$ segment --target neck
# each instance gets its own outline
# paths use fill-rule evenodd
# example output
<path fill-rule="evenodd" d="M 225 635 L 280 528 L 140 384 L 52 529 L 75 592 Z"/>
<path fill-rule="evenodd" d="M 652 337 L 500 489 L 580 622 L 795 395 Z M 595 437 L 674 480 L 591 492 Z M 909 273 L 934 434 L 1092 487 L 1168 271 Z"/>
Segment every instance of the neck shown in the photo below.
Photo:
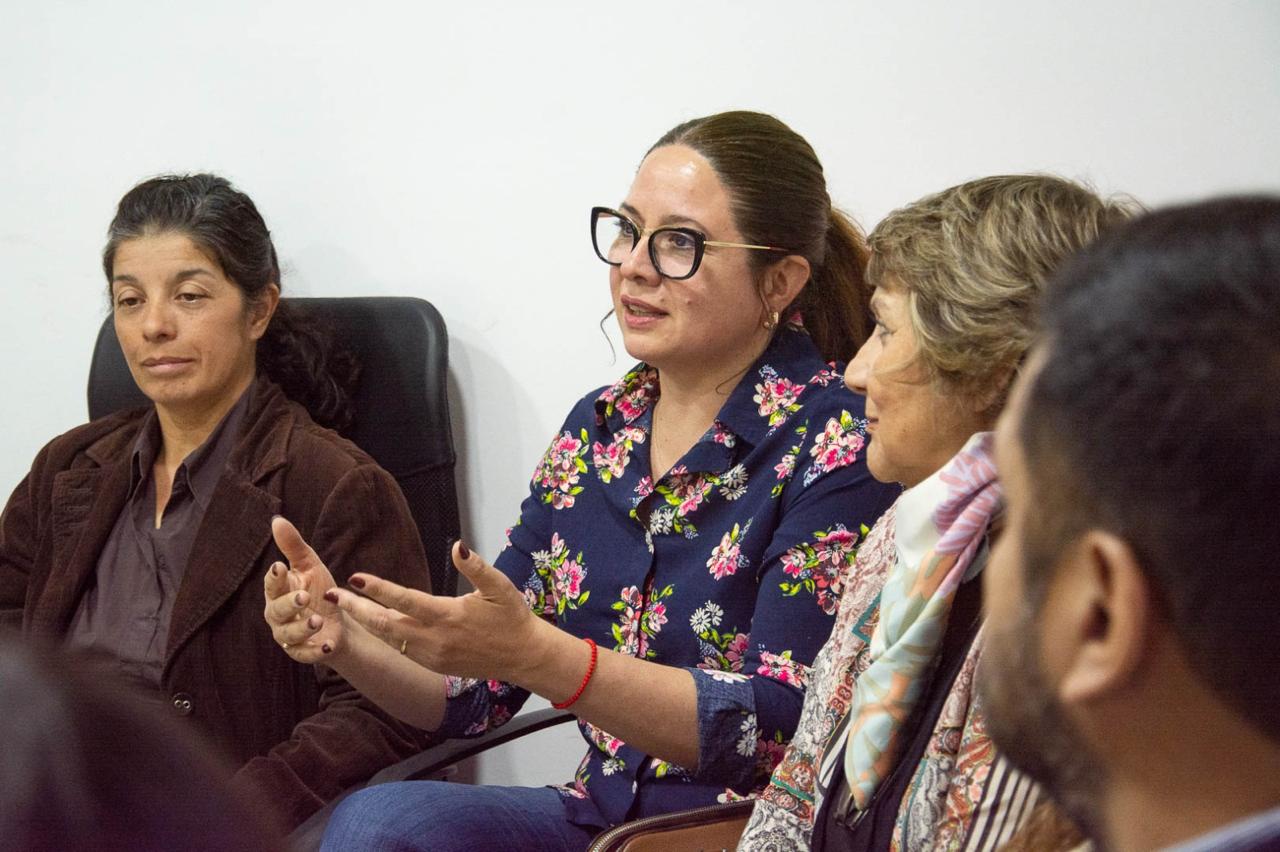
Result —
<path fill-rule="evenodd" d="M 721 407 L 766 346 L 767 341 L 761 341 L 756 352 L 743 354 L 732 366 L 723 366 L 727 359 L 714 366 L 701 365 L 686 369 L 676 365 L 659 366 L 660 395 L 654 409 L 652 442 L 650 452 L 651 468 L 655 481 L 676 463 L 710 427 Z"/>
<path fill-rule="evenodd" d="M 156 411 L 161 433 L 161 449 L 156 462 L 168 468 L 175 468 L 192 452 L 205 442 L 213 431 L 240 398 L 254 378 L 250 375 L 236 384 L 232 392 L 211 403 L 197 406 L 174 407 L 157 404 Z"/>
<path fill-rule="evenodd" d="M 1100 804 L 1108 848 L 1121 851 L 1158 849 L 1192 839 L 1276 806 L 1280 799 L 1280 745 L 1243 720 L 1233 709 L 1225 706 L 1195 680 L 1195 687 L 1184 681 L 1177 688 L 1132 704 L 1126 721 L 1113 718 L 1108 726 L 1114 731 L 1142 732 L 1111 752 Z"/>

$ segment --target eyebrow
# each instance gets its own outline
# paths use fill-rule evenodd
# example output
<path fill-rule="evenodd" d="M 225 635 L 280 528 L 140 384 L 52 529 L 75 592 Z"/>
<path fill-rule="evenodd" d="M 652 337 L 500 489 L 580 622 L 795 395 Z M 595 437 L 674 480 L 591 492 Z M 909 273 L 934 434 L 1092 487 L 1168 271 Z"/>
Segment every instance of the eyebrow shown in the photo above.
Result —
<path fill-rule="evenodd" d="M 660 220 L 659 227 L 674 226 L 691 226 L 705 234 L 709 229 L 695 218 L 673 214 L 669 214 Z M 644 219 L 637 209 L 624 201 L 618 208 L 639 222 Z"/>
<path fill-rule="evenodd" d="M 199 267 L 195 267 L 181 270 L 171 276 L 168 280 L 170 284 L 201 275 L 208 276 L 215 274 L 210 269 Z M 138 279 L 134 276 L 126 274 L 117 274 L 112 277 L 111 283 L 134 284 L 138 284 Z"/>

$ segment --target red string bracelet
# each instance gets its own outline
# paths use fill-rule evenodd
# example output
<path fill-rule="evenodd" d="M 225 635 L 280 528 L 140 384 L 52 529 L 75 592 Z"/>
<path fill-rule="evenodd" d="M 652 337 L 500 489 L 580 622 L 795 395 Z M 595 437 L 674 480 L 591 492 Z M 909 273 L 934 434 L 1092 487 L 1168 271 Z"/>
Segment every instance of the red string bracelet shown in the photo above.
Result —
<path fill-rule="evenodd" d="M 577 690 L 566 701 L 552 704 L 553 708 L 560 710 L 567 709 L 579 699 L 585 690 L 595 671 L 598 659 L 598 648 L 594 640 L 590 638 L 583 639 L 590 647 L 590 660 L 585 674 Z"/>

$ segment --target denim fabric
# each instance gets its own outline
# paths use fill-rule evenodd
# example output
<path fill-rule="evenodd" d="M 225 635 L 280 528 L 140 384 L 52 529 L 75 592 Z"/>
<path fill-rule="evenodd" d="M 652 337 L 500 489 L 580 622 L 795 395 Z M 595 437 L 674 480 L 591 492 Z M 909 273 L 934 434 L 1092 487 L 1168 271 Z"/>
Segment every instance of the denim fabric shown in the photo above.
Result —
<path fill-rule="evenodd" d="M 552 788 L 481 786 L 434 781 L 413 781 L 379 785 L 354 793 L 336 808 L 325 832 L 321 852 L 357 852 L 364 849 L 380 852 L 409 852 L 416 849 L 437 852 L 509 852 L 578 852 L 587 848 L 597 830 L 571 824 L 567 819 L 562 797 Z"/>

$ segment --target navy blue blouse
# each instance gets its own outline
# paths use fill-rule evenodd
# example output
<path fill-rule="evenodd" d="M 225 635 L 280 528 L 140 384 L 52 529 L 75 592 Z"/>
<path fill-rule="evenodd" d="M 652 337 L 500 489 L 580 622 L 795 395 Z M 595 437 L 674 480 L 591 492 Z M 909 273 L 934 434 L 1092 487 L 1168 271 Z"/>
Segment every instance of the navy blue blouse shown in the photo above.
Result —
<path fill-rule="evenodd" d="M 572 634 L 594 639 L 601 648 L 692 671 L 698 693 L 699 766 L 684 768 L 645 754 L 585 721 L 578 724 L 589 747 L 572 784 L 562 788 L 569 817 L 575 823 L 600 826 L 713 802 L 729 793 L 749 794 L 767 781 L 799 719 L 808 667 L 830 634 L 842 579 L 854 566 L 856 546 L 900 490 L 875 481 L 865 468 L 863 401 L 844 387 L 838 369 L 823 362 L 806 332 L 792 327 L 782 331 L 731 393 L 708 432 L 656 483 L 652 477 L 647 444 L 660 387 L 658 371 L 641 364 L 612 386 L 590 394 L 575 406 L 537 468 L 519 520 L 495 563 L 523 592 L 532 610 Z M 444 735 L 474 736 L 511 718 L 529 693 L 506 683 L 449 677 Z"/>

